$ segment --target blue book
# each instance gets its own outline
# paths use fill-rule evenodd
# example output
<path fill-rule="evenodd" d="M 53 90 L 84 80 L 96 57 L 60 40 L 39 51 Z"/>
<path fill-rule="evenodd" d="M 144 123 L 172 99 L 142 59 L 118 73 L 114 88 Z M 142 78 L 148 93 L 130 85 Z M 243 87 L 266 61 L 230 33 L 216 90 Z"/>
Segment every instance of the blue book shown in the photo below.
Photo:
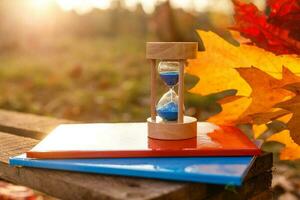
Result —
<path fill-rule="evenodd" d="M 25 154 L 11 158 L 9 161 L 11 166 L 21 166 L 62 170 L 81 172 L 115 175 L 131 176 L 138 177 L 163 179 L 167 180 L 186 181 L 206 183 L 219 184 L 242 185 L 243 180 L 255 159 L 256 158 L 251 156 L 235 157 L 182 157 L 160 158 L 108 158 L 86 159 L 58 159 L 46 160 L 27 158 Z"/>

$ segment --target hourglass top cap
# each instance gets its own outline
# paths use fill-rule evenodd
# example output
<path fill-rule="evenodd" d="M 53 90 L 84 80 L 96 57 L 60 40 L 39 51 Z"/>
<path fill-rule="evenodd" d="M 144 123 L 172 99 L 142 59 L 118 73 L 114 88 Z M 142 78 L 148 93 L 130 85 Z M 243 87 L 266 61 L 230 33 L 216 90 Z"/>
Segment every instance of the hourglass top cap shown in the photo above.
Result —
<path fill-rule="evenodd" d="M 194 59 L 197 57 L 198 43 L 196 42 L 147 42 L 146 47 L 146 58 L 149 59 L 170 60 L 179 60 Z"/>

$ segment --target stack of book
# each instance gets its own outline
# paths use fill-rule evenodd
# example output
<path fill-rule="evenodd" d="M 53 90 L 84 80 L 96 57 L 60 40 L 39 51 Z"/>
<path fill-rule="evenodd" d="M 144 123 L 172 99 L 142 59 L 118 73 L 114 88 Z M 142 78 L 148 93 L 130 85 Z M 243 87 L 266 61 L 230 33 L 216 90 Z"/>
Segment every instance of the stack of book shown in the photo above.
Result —
<path fill-rule="evenodd" d="M 204 122 L 198 122 L 198 132 L 195 138 L 177 141 L 172 141 L 152 139 L 147 136 L 147 123 L 106 123 L 84 124 L 70 124 L 60 125 L 31 150 L 19 156 L 10 158 L 10 165 L 53 169 L 92 173 L 141 177 L 171 180 L 209 183 L 218 184 L 241 185 L 256 156 L 260 154 L 259 144 L 254 143 L 242 132 L 238 128 L 229 126 L 217 126 L 213 124 Z"/>

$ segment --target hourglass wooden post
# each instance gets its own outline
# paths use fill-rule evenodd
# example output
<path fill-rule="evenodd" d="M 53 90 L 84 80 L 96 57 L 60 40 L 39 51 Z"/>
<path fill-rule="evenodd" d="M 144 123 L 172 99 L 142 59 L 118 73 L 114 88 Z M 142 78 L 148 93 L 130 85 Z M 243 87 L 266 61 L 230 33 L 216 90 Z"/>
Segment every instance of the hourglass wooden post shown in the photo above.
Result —
<path fill-rule="evenodd" d="M 198 46 L 197 42 L 148 42 L 146 49 L 146 58 L 151 60 L 151 117 L 147 119 L 148 125 L 148 135 L 150 138 L 166 140 L 179 140 L 191 138 L 197 136 L 197 119 L 189 116 L 184 116 L 184 69 L 187 59 L 196 59 Z M 171 111 L 167 113 L 159 112 L 157 104 L 157 74 L 157 65 L 158 61 L 160 67 L 168 73 L 160 74 L 162 78 L 170 88 L 170 91 L 165 94 L 162 98 L 169 98 L 170 103 L 166 103 L 161 100 L 164 104 L 165 108 L 172 105 Z M 178 97 L 173 91 L 175 85 L 178 85 Z"/>
<path fill-rule="evenodd" d="M 156 104 L 155 106 L 156 98 L 157 87 L 156 80 L 156 61 L 157 60 L 153 59 L 151 61 L 151 120 L 154 121 L 156 120 Z"/>
<path fill-rule="evenodd" d="M 183 121 L 184 104 L 184 61 L 180 61 L 179 72 L 178 95 L 178 123 L 182 123 Z"/>

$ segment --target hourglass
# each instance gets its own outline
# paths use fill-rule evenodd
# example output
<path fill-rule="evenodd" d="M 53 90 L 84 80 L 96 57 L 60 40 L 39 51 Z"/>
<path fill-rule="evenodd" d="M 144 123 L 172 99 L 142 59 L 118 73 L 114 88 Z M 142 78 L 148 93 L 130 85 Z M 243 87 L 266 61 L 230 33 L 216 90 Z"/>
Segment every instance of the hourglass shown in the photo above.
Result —
<path fill-rule="evenodd" d="M 198 46 L 196 42 L 148 42 L 146 49 L 146 58 L 151 60 L 151 117 L 147 119 L 148 125 L 148 135 L 150 138 L 166 140 L 178 140 L 191 138 L 196 136 L 197 132 L 197 121 L 194 117 L 184 116 L 184 69 L 187 59 L 192 59 L 196 58 Z M 168 91 L 157 101 L 157 83 L 156 81 L 157 73 L 168 88 Z M 178 97 L 174 90 L 178 87 Z"/>

